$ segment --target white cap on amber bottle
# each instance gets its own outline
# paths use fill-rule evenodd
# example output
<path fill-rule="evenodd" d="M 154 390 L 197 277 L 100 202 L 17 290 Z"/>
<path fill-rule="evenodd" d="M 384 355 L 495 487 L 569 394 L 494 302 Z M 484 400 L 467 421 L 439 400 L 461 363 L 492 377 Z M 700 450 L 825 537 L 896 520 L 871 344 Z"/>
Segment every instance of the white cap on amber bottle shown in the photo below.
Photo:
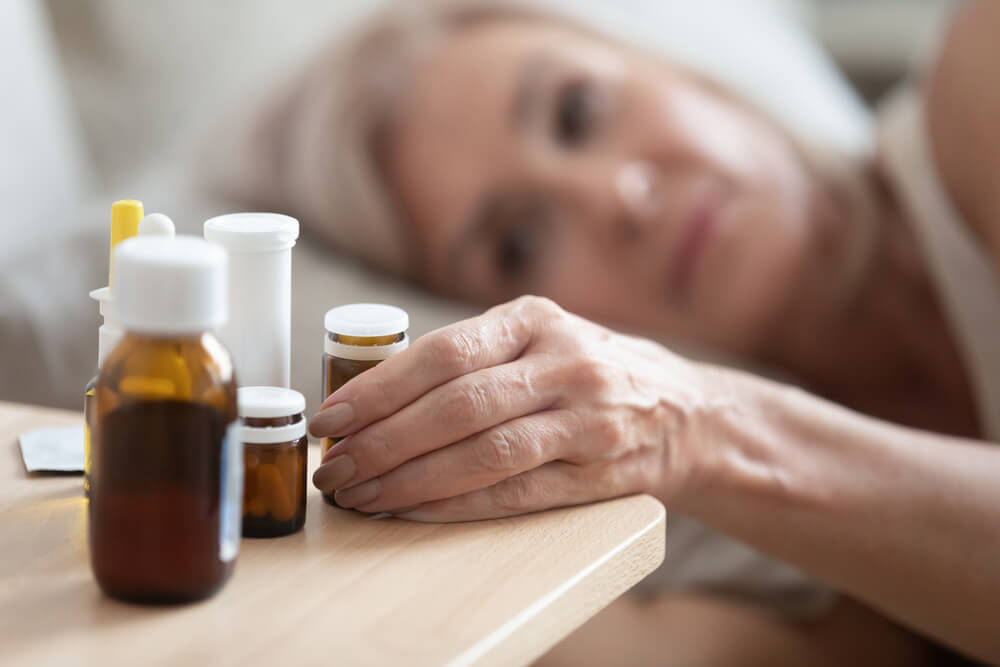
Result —
<path fill-rule="evenodd" d="M 99 302 L 99 311 L 104 320 L 98 331 L 99 343 L 97 368 L 102 368 L 105 359 L 113 348 L 117 345 L 123 334 L 122 330 L 114 318 L 112 305 L 112 295 L 110 285 L 90 292 L 90 297 Z M 153 213 L 144 217 L 138 224 L 137 232 L 139 236 L 150 236 L 173 237 L 175 233 L 174 224 L 168 216 L 158 213 Z M 138 205 L 141 215 L 141 206 L 136 202 L 125 201 L 121 203 Z"/>
<path fill-rule="evenodd" d="M 325 314 L 324 323 L 327 334 L 324 338 L 324 351 L 329 355 L 340 358 L 356 360 L 383 360 L 406 349 L 410 343 L 406 332 L 409 326 L 409 317 L 405 310 L 391 305 L 368 303 L 356 303 L 339 306 L 331 309 Z M 334 339 L 332 335 L 367 338 L 397 335 L 402 334 L 401 339 L 389 344 L 368 346 L 347 344 Z"/>
<path fill-rule="evenodd" d="M 327 311 L 324 318 L 325 329 L 330 333 L 359 337 L 374 337 L 405 333 L 409 326 L 409 318 L 406 311 L 395 306 L 372 303 L 355 303 L 335 307 Z"/>
<path fill-rule="evenodd" d="M 284 443 L 297 440 L 306 434 L 306 420 L 301 415 L 306 406 L 305 399 L 300 392 L 281 387 L 243 386 L 238 389 L 238 397 L 239 417 L 244 418 L 261 418 L 270 419 L 282 417 L 299 417 L 299 421 L 281 426 L 249 426 L 244 424 L 240 430 L 243 443 L 264 444 Z"/>
<path fill-rule="evenodd" d="M 124 330 L 163 335 L 196 333 L 219 328 L 227 320 L 227 257 L 225 248 L 192 236 L 162 237 L 129 238 L 117 247 L 114 254 L 116 285 L 113 307 L 116 320 Z"/>

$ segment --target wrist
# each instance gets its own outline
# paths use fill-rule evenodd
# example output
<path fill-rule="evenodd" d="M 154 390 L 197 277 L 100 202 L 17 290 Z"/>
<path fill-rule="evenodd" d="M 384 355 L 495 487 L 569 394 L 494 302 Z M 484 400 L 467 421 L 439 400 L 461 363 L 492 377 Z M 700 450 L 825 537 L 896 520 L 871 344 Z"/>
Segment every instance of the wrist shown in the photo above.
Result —
<path fill-rule="evenodd" d="M 711 490 L 720 471 L 719 461 L 725 441 L 719 434 L 727 430 L 726 425 L 732 418 L 731 412 L 739 409 L 737 394 L 732 391 L 726 369 L 712 365 L 685 360 L 691 372 L 685 404 L 669 410 L 663 422 L 664 446 L 664 460 L 662 480 L 655 495 L 669 508 L 690 513 Z"/>
<path fill-rule="evenodd" d="M 686 513 L 698 505 L 699 498 L 703 497 L 713 474 L 716 443 L 715 431 L 721 407 L 717 401 L 720 378 L 715 367 L 697 362 L 689 362 L 696 378 L 694 400 L 689 410 L 682 421 L 668 421 L 664 427 L 665 449 L 663 479 L 660 491 L 656 494 L 666 507 Z"/>
<path fill-rule="evenodd" d="M 769 496 L 786 492 L 787 474 L 782 470 L 781 441 L 788 436 L 782 432 L 788 425 L 789 413 L 795 409 L 794 404 L 804 396 L 804 392 L 744 372 L 708 364 L 698 364 L 703 397 L 684 446 L 687 451 L 687 476 L 672 499 L 666 499 L 673 508 L 695 515 L 707 513 L 724 498 L 738 498 L 749 494 Z"/>
<path fill-rule="evenodd" d="M 825 515 L 841 502 L 853 476 L 845 466 L 845 455 L 851 441 L 864 440 L 864 430 L 868 420 L 813 396 L 802 389 L 733 369 L 710 367 L 705 371 L 712 384 L 703 445 L 695 459 L 693 481 L 676 508 L 710 523 L 727 523 L 734 515 L 742 515 L 748 503 L 771 512 L 786 510 L 815 516 Z M 830 491 L 839 484 L 842 488 L 839 495 Z"/>

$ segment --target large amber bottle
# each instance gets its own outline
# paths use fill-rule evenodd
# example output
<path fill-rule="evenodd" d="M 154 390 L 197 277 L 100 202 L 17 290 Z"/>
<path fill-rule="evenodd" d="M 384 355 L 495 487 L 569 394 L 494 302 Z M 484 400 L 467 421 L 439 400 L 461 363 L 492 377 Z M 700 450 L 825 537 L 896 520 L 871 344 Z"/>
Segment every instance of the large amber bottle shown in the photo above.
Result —
<path fill-rule="evenodd" d="M 221 247 L 193 237 L 131 239 L 122 243 L 115 252 L 116 290 L 114 309 L 126 334 L 106 359 L 97 382 L 97 409 L 91 466 L 90 537 L 92 569 L 101 588 L 110 595 L 132 601 L 154 603 L 193 600 L 210 595 L 222 585 L 232 571 L 240 540 L 243 462 L 237 423 L 237 393 L 231 357 L 212 332 L 226 317 L 225 251 Z"/>

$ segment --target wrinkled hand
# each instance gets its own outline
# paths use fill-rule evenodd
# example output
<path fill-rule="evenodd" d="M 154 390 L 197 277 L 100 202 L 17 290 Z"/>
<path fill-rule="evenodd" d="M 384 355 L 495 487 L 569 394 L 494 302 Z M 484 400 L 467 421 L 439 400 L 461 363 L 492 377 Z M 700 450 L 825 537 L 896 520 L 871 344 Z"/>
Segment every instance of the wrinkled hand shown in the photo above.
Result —
<path fill-rule="evenodd" d="M 495 307 L 480 316 L 439 329 L 417 340 L 410 348 L 348 382 L 327 399 L 309 427 L 314 436 L 345 437 L 326 453 L 312 480 L 320 490 L 336 493 L 337 504 L 367 512 L 388 512 L 417 521 L 457 521 L 501 517 L 647 491 L 667 500 L 682 491 L 690 476 L 692 442 L 697 440 L 704 402 L 700 367 L 649 341 L 621 335 L 566 312 L 544 298 L 526 297 Z"/>

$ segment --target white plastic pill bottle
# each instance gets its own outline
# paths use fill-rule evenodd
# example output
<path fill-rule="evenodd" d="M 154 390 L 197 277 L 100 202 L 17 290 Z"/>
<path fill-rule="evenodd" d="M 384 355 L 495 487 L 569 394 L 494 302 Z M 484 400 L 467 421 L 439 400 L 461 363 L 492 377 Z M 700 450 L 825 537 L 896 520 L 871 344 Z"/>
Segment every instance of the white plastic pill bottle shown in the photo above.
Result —
<path fill-rule="evenodd" d="M 204 238 L 225 247 L 229 255 L 229 321 L 217 332 L 234 357 L 237 380 L 240 386 L 290 387 L 291 311 L 291 253 L 300 232 L 297 219 L 282 214 L 250 212 L 216 216 L 204 222 Z"/>

